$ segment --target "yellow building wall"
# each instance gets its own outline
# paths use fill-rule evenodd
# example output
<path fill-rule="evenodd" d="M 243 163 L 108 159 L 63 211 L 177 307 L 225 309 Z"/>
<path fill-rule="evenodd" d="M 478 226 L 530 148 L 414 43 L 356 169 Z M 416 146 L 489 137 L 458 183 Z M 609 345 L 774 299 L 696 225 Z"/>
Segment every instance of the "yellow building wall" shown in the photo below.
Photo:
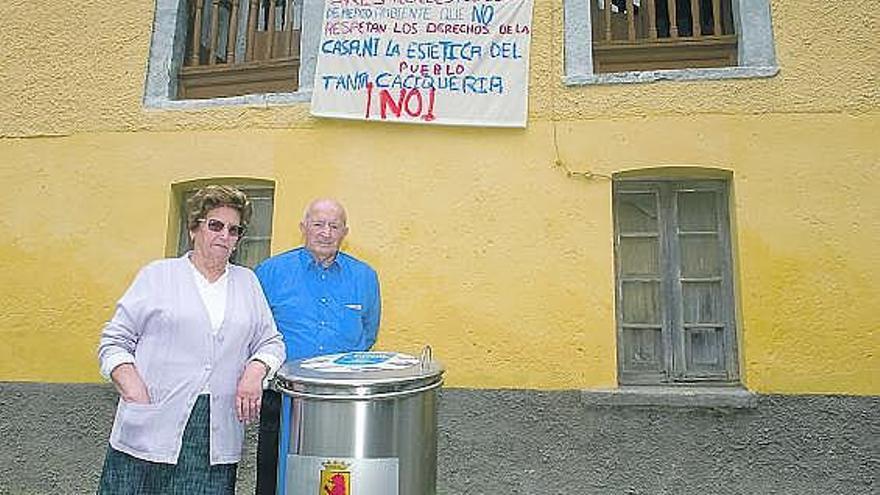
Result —
<path fill-rule="evenodd" d="M 608 388 L 616 386 L 613 252 L 610 181 L 601 176 L 650 167 L 709 167 L 733 172 L 731 207 L 737 285 L 741 373 L 746 386 L 758 392 L 879 394 L 878 318 L 874 302 L 880 297 L 878 104 L 877 10 L 857 3 L 842 12 L 822 0 L 771 3 L 780 73 L 775 78 L 575 87 L 562 85 L 562 8 L 559 2 L 536 0 L 532 46 L 528 128 L 519 130 L 430 127 L 334 121 L 308 117 L 308 105 L 146 111 L 141 104 L 152 21 L 152 3 L 97 0 L 53 8 L 49 2 L 0 2 L 0 178 L 5 187 L 0 204 L 0 380 L 83 382 L 98 381 L 95 351 L 99 330 L 139 267 L 166 252 L 172 183 L 202 177 L 254 177 L 276 181 L 273 253 L 299 244 L 297 225 L 304 204 L 314 196 L 335 195 L 348 206 L 352 227 L 345 249 L 373 264 L 382 279 L 384 313 L 378 347 L 416 353 L 427 342 L 448 368 L 447 385 L 463 387 Z M 572 170 L 596 173 L 595 181 L 567 177 L 556 161 Z"/>

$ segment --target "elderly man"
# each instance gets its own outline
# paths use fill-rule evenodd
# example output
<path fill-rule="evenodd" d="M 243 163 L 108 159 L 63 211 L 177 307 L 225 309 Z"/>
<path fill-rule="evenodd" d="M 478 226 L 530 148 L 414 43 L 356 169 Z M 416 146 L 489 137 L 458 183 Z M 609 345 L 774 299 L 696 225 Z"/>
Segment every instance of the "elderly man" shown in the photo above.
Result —
<path fill-rule="evenodd" d="M 285 340 L 288 360 L 300 359 L 321 355 L 370 349 L 375 341 L 380 321 L 380 294 L 377 273 L 366 264 L 338 250 L 348 231 L 345 210 L 339 202 L 331 199 L 317 199 L 307 206 L 300 227 L 305 245 L 264 260 L 255 270 L 266 296 L 278 328 Z M 276 491 L 276 471 L 278 452 L 280 397 L 275 391 L 265 391 L 263 398 L 258 442 L 257 495 L 274 495 Z"/>

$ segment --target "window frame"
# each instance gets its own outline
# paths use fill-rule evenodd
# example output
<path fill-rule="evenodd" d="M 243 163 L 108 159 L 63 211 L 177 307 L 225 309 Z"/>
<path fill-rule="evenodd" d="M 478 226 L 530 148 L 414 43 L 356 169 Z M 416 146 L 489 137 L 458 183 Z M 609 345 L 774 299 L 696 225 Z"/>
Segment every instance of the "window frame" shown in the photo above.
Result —
<path fill-rule="evenodd" d="M 641 83 L 662 80 L 692 80 L 770 77 L 778 73 L 771 22 L 769 0 L 731 0 L 737 43 L 737 65 L 733 67 L 675 69 L 635 71 L 608 73 L 595 73 L 593 59 L 592 23 L 590 10 L 591 0 L 563 0 L 564 18 L 564 40 L 565 84 L 570 86 L 600 84 Z"/>
<path fill-rule="evenodd" d="M 733 251 L 730 209 L 730 182 L 724 179 L 687 177 L 661 178 L 615 178 L 613 183 L 614 227 L 615 300 L 618 376 L 620 385 L 740 385 L 739 339 L 736 315 L 736 293 L 734 281 Z M 716 219 L 718 230 L 720 265 L 720 322 L 723 329 L 723 355 L 724 371 L 689 372 L 685 367 L 687 338 L 685 329 L 680 244 L 678 238 L 682 233 L 679 224 L 677 193 L 682 190 L 716 192 Z M 623 283 L 630 280 L 622 274 L 621 263 L 619 217 L 620 206 L 619 201 L 624 193 L 655 193 L 657 209 L 659 284 L 661 346 L 663 351 L 663 368 L 660 372 L 626 369 L 627 361 L 626 354 L 629 343 L 625 336 L 624 327 L 633 325 L 623 321 Z M 694 327 L 713 326 L 713 324 L 702 324 Z"/>
<path fill-rule="evenodd" d="M 313 85 L 324 5 L 324 0 L 304 0 L 303 4 L 300 49 L 299 84 L 295 92 L 264 93 L 202 99 L 178 99 L 179 81 L 178 76 L 185 57 L 188 23 L 187 0 L 156 0 L 153 26 L 143 102 L 145 108 L 160 109 L 186 109 L 233 105 L 274 105 L 310 102 Z"/>

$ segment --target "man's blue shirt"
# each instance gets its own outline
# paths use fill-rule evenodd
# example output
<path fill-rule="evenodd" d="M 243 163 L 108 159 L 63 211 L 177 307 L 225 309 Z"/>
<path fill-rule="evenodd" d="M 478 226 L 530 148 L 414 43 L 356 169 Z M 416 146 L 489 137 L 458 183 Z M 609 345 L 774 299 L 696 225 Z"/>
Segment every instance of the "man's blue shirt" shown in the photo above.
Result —
<path fill-rule="evenodd" d="M 343 352 L 368 350 L 375 341 L 380 321 L 381 305 L 377 273 L 366 264 L 347 254 L 339 252 L 334 262 L 326 268 L 316 263 L 310 252 L 302 246 L 272 257 L 259 264 L 255 269 L 279 329 L 285 340 L 288 360 L 298 359 Z"/>

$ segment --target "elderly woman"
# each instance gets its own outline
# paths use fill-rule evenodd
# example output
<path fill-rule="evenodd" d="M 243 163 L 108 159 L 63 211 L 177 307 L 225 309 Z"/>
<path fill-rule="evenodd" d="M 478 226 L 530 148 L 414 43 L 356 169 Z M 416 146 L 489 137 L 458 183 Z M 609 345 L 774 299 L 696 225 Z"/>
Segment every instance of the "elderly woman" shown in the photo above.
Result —
<path fill-rule="evenodd" d="M 258 282 L 251 270 L 228 263 L 251 215 L 251 205 L 243 193 L 231 187 L 209 186 L 197 192 L 188 203 L 188 228 L 193 250 L 181 257 L 152 262 L 142 269 L 118 303 L 113 319 L 103 328 L 98 351 L 102 375 L 111 379 L 120 395 L 98 494 L 233 494 L 243 438 L 243 424 L 259 417 L 263 379 L 281 365 L 286 351 Z"/>

